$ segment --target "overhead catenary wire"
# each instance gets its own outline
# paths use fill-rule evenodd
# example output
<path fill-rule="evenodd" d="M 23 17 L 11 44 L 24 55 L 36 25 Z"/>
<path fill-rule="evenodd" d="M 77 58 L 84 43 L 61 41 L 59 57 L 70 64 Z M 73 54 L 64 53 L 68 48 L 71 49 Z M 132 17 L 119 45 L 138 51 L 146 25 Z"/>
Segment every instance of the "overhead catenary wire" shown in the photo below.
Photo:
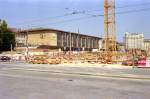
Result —
<path fill-rule="evenodd" d="M 146 3 L 135 4 L 122 6 L 118 6 L 117 8 L 123 8 L 132 7 L 143 6 L 150 5 L 150 2 L 146 2 Z"/>
<path fill-rule="evenodd" d="M 38 25 L 34 25 L 31 27 L 36 27 L 49 25 L 61 23 L 65 23 L 75 21 L 83 20 L 91 18 L 101 17 L 105 16 L 103 14 L 101 15 L 94 15 L 90 16 L 86 17 L 88 16 L 84 17 L 74 18 L 72 19 L 64 20 L 56 22 L 53 22 L 52 24 L 52 22 Z M 119 12 L 116 12 L 116 14 L 121 15 L 122 14 L 135 13 L 149 11 L 150 9 L 150 8 L 144 8 L 146 9 L 141 9 L 131 10 Z"/>
<path fill-rule="evenodd" d="M 86 10 L 80 11 L 73 11 L 73 12 L 62 15 L 61 15 L 50 17 L 45 18 L 35 19 L 28 21 L 19 22 L 13 25 L 16 26 L 29 25 L 29 23 L 32 24 L 32 23 L 36 23 L 49 19 L 53 19 L 62 18 L 68 16 L 77 15 L 81 14 L 92 15 L 88 13 L 93 12 L 103 11 L 104 10 L 97 9 L 95 10 L 90 10 L 84 11 Z M 119 6 L 115 8 L 118 9 L 129 7 L 134 7 L 141 6 L 150 5 L 150 2 L 146 2 L 148 3 L 136 4 L 131 5 Z M 95 16 L 94 14 L 93 16 Z"/>

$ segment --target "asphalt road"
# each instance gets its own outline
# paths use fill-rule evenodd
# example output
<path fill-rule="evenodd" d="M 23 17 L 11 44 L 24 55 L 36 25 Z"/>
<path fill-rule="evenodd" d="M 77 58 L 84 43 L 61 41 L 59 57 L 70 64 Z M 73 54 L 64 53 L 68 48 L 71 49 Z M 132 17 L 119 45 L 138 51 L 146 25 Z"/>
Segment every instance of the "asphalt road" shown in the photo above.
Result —
<path fill-rule="evenodd" d="M 150 80 L 148 79 L 134 79 L 130 78 L 130 79 L 126 78 L 99 76 L 86 75 L 82 75 L 71 73 L 73 74 L 66 73 L 66 72 L 70 71 L 83 72 L 100 72 L 100 71 L 104 73 L 114 74 L 114 72 L 118 72 L 118 74 L 124 73 L 128 74 L 129 73 L 136 75 L 139 71 L 139 75 L 148 75 L 149 71 L 149 70 L 138 69 L 134 70 L 136 72 L 132 72 L 133 70 L 132 70 L 128 69 L 124 70 L 123 69 L 103 68 L 88 68 L 86 69 L 77 67 L 79 68 L 71 67 L 73 68 L 63 67 L 59 67 L 55 68 L 54 66 L 51 66 L 51 68 L 47 68 L 43 66 L 45 68 L 39 68 L 35 66 L 41 66 L 39 65 L 34 65 L 34 66 L 26 64 L 0 64 L 0 99 L 149 99 L 150 97 Z M 65 73 L 63 73 L 52 72 L 52 69 L 61 71 L 65 71 Z M 32 67 L 32 71 L 28 69 Z"/>

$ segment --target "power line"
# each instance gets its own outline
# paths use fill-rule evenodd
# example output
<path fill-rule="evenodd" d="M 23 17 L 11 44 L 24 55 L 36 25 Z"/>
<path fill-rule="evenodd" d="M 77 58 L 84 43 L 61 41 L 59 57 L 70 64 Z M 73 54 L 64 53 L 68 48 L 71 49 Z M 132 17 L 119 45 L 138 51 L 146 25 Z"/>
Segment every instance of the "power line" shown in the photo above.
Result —
<path fill-rule="evenodd" d="M 55 16 L 53 17 L 49 17 L 42 19 L 43 18 L 39 19 L 35 19 L 30 21 L 26 21 L 15 24 L 15 26 L 22 25 L 24 25 L 21 23 L 27 23 L 28 22 L 33 23 L 41 21 L 48 19 L 53 19 L 62 18 L 68 16 L 80 14 L 90 15 L 92 14 L 87 14 L 91 12 L 103 11 L 104 10 L 97 9 L 95 10 L 91 10 L 83 11 L 85 10 L 81 11 L 74 11 L 70 13 L 62 15 Z M 141 6 L 150 5 L 150 2 L 148 2 L 146 3 L 138 4 L 128 5 L 117 7 L 116 9 L 124 8 L 128 7 L 132 7 Z M 95 16 L 95 15 L 91 15 L 93 16 Z M 29 24 L 24 24 L 27 25 Z"/>
<path fill-rule="evenodd" d="M 132 7 L 143 6 L 150 5 L 150 2 L 146 2 L 146 3 L 135 4 L 122 6 L 118 6 L 117 8 L 123 8 Z"/>
<path fill-rule="evenodd" d="M 81 17 L 72 19 L 60 21 L 59 22 L 47 23 L 42 25 L 43 26 L 44 25 L 44 26 L 47 25 L 51 24 L 64 23 L 68 22 L 77 21 L 84 19 L 92 18 L 94 16 L 88 16 L 90 17 L 85 16 L 87 17 Z M 41 26 L 41 25 L 35 25 L 31 27 L 36 27 Z"/>
<path fill-rule="evenodd" d="M 38 25 L 31 26 L 34 27 L 43 26 L 52 24 L 65 23 L 75 21 L 83 20 L 91 18 L 100 17 L 101 16 L 102 17 L 105 15 L 92 15 L 94 16 L 84 17 L 75 18 L 73 19 L 65 20 L 57 22 L 49 23 Z M 119 12 L 115 13 L 119 15 L 122 14 L 135 13 L 149 11 L 150 9 L 150 8 L 145 8 L 145 9 L 131 10 Z"/>
<path fill-rule="evenodd" d="M 142 12 L 149 11 L 150 9 L 150 8 L 144 8 L 142 9 L 130 10 L 121 12 L 115 13 L 118 14 L 122 14 L 133 13 Z"/>

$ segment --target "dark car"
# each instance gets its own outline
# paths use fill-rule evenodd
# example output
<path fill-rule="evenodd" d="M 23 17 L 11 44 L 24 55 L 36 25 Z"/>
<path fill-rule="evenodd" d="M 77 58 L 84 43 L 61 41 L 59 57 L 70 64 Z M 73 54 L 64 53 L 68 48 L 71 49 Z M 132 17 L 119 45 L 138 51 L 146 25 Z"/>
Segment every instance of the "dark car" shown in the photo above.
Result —
<path fill-rule="evenodd" d="M 10 57 L 6 56 L 1 56 L 0 59 L 0 61 L 5 62 L 10 61 L 12 59 Z"/>

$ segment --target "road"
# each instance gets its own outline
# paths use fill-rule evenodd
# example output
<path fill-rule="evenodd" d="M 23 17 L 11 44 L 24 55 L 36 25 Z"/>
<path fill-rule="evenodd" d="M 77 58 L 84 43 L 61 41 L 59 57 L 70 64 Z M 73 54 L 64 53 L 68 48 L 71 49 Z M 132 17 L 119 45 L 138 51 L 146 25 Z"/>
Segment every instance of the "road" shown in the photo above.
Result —
<path fill-rule="evenodd" d="M 124 69 L 126 70 L 121 69 L 103 68 L 82 68 L 77 67 L 77 68 L 73 67 L 71 68 L 62 66 L 54 67 L 56 66 L 51 66 L 47 69 L 43 64 L 43 68 L 39 65 L 17 64 L 5 64 L 1 63 L 0 66 L 0 95 L 1 99 L 149 99 L 150 95 L 150 79 L 143 79 L 139 77 L 139 79 L 134 79 L 135 76 L 134 76 L 130 78 L 126 77 L 122 77 L 122 75 L 120 77 L 99 75 L 87 75 L 86 76 L 87 72 L 92 72 L 93 74 L 101 71 L 103 73 L 108 74 L 127 74 L 129 73 L 133 75 L 138 75 L 136 74 L 142 75 L 149 76 L 149 70 L 144 69 L 135 69 L 134 72 L 130 69 Z M 75 73 L 76 72 L 80 72 L 80 73 L 85 71 L 85 75 L 80 75 L 79 73 Z M 69 71 L 74 73 L 67 73 Z"/>

